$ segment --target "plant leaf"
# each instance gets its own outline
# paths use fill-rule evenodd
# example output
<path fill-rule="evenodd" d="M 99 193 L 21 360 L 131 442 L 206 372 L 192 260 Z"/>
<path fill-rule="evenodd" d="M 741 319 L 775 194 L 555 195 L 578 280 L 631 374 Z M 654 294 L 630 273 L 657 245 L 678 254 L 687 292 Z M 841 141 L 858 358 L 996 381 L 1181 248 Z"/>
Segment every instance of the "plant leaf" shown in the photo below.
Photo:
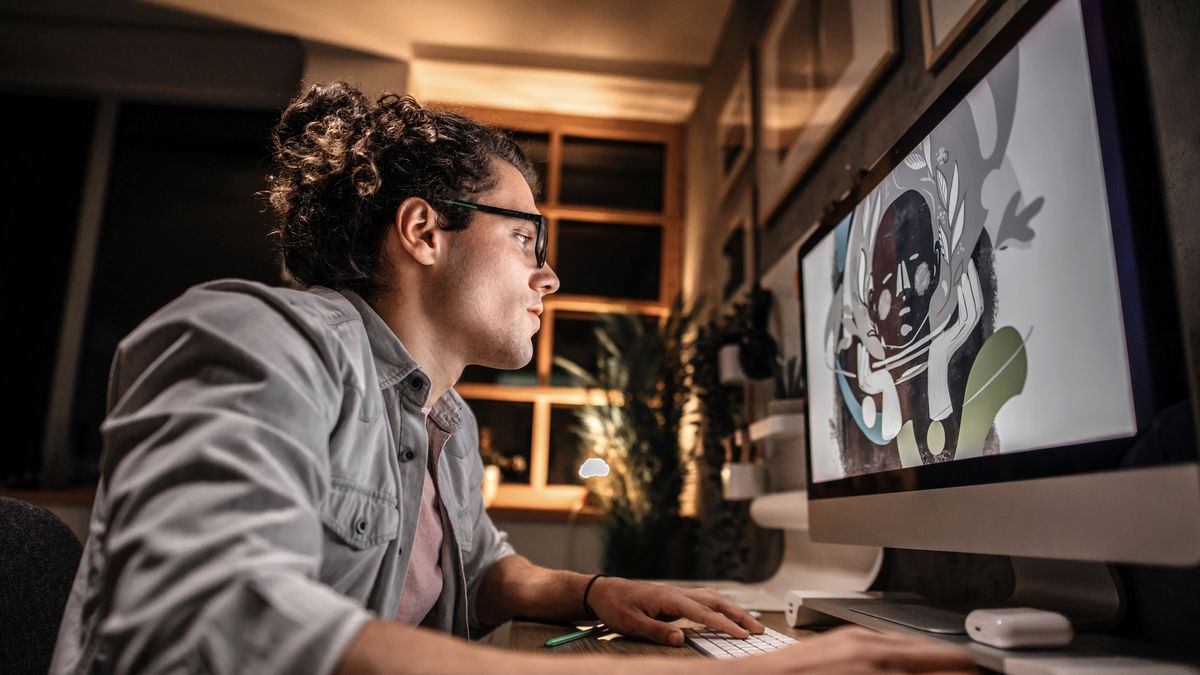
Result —
<path fill-rule="evenodd" d="M 562 356 L 555 356 L 553 362 L 560 367 L 583 382 L 585 387 L 590 387 L 595 388 L 599 386 L 595 377 L 585 369 L 574 362 Z"/>
<path fill-rule="evenodd" d="M 952 224 L 952 236 L 951 245 L 952 249 L 957 246 L 964 228 L 964 214 L 965 210 L 962 203 L 958 206 L 956 217 Z"/>
<path fill-rule="evenodd" d="M 950 184 L 949 195 L 947 201 L 949 211 L 948 216 L 948 220 L 953 223 L 955 219 L 956 212 L 959 201 L 959 177 L 958 164 L 956 160 L 953 166 L 952 176 Z"/>
<path fill-rule="evenodd" d="M 919 170 L 927 167 L 927 164 L 923 156 L 915 152 L 905 158 L 904 162 L 910 169 Z"/>

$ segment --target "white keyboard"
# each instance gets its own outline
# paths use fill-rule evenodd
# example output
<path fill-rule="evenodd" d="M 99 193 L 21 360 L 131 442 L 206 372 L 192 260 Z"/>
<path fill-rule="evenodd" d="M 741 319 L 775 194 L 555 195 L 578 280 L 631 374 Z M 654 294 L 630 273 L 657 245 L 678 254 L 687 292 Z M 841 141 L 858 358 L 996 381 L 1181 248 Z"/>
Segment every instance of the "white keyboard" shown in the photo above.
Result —
<path fill-rule="evenodd" d="M 691 628 L 683 629 L 686 641 L 707 656 L 724 659 L 748 656 L 770 652 L 797 643 L 795 639 L 767 627 L 762 635 L 751 634 L 747 639 L 734 638 L 723 632 Z"/>

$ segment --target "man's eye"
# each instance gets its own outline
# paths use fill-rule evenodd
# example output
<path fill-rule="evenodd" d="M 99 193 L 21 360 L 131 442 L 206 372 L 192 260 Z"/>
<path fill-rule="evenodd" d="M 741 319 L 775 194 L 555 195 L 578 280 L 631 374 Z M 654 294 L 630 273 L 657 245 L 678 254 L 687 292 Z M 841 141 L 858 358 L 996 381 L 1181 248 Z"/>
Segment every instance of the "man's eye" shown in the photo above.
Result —
<path fill-rule="evenodd" d="M 515 235 L 521 242 L 522 246 L 526 246 L 532 237 L 526 234 L 517 232 Z"/>

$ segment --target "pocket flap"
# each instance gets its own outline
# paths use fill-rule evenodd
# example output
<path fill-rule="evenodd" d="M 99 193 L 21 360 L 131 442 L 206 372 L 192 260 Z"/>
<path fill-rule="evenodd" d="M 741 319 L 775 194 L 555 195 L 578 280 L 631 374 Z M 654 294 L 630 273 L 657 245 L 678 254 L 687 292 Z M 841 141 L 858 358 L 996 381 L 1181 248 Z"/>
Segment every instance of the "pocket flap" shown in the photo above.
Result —
<path fill-rule="evenodd" d="M 352 547 L 361 549 L 378 545 L 398 537 L 399 517 L 396 499 L 386 497 L 371 490 L 340 481 L 335 479 L 322 505 L 321 518 L 324 525 Z"/>

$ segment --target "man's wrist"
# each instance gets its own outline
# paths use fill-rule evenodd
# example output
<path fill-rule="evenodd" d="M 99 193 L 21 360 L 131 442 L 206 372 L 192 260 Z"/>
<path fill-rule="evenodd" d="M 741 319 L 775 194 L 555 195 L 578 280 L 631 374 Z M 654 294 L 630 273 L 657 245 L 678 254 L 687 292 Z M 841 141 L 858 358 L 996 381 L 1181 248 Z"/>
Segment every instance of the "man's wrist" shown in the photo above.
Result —
<path fill-rule="evenodd" d="M 595 574 L 586 584 L 582 597 L 582 605 L 585 618 L 594 619 L 598 617 L 589 601 L 592 592 L 597 581 L 608 576 L 603 574 Z"/>

